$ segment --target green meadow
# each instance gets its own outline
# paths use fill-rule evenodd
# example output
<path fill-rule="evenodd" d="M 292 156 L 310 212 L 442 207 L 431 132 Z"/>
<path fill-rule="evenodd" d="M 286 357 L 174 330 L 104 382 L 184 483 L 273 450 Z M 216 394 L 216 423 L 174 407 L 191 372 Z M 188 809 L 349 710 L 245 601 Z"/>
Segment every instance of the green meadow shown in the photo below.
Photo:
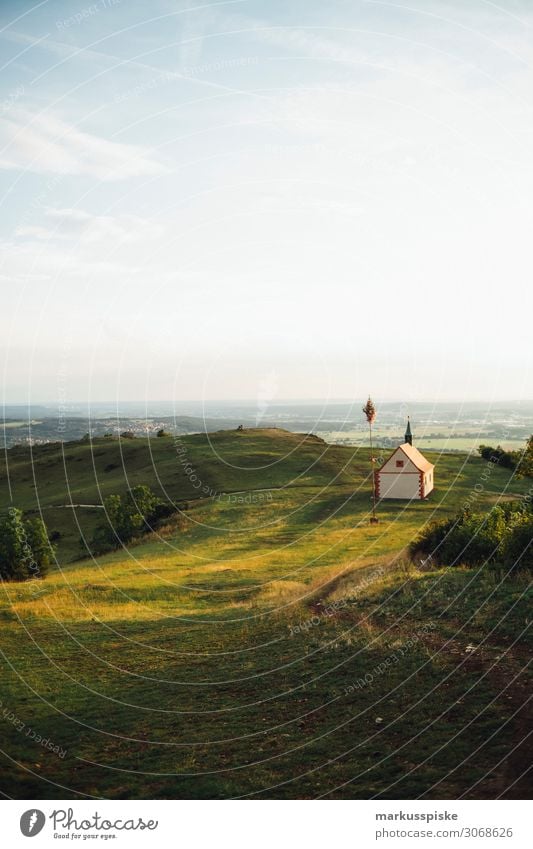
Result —
<path fill-rule="evenodd" d="M 506 437 L 499 438 L 477 427 L 462 425 L 459 429 L 455 426 L 438 424 L 435 428 L 438 434 L 427 433 L 417 431 L 416 444 L 419 449 L 424 451 L 453 452 L 476 452 L 480 444 L 499 445 L 506 450 L 521 450 L 524 445 L 524 438 L 517 437 L 513 438 Z M 341 430 L 319 431 L 319 435 L 328 442 L 356 446 L 366 446 L 368 438 L 368 431 L 363 428 Z M 377 444 L 390 444 L 385 440 L 391 440 L 395 443 L 401 440 L 401 434 L 390 429 L 377 426 L 374 430 L 375 439 Z"/>
<path fill-rule="evenodd" d="M 57 540 L 56 563 L 45 580 L 3 584 L 0 605 L 1 664 L 0 683 L 1 792 L 15 798 L 419 798 L 493 798 L 501 794 L 523 797 L 529 752 L 524 748 L 529 583 L 524 576 L 509 578 L 493 570 L 412 566 L 404 549 L 426 522 L 453 514 L 467 501 L 478 510 L 525 495 L 531 484 L 469 455 L 427 453 L 436 466 L 436 488 L 426 503 L 384 502 L 378 506 L 379 524 L 370 526 L 369 449 L 328 445 L 319 438 L 270 428 L 171 438 L 110 439 L 9 449 L 3 459 L 0 509 L 13 504 L 29 515 L 41 515 Z M 102 500 L 143 482 L 177 510 L 165 524 L 127 548 L 92 557 L 89 538 L 105 517 Z"/>

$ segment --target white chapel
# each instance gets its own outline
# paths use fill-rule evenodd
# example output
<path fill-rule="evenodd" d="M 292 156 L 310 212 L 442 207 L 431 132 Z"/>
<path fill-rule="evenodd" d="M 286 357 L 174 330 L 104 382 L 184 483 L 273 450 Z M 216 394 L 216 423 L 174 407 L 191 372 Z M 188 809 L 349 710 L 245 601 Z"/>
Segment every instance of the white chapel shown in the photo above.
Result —
<path fill-rule="evenodd" d="M 404 499 L 409 500 L 426 498 L 434 487 L 434 467 L 412 443 L 412 435 L 410 423 L 408 419 L 404 443 L 400 444 L 383 464 L 380 469 L 375 471 L 375 493 L 377 499 Z"/>

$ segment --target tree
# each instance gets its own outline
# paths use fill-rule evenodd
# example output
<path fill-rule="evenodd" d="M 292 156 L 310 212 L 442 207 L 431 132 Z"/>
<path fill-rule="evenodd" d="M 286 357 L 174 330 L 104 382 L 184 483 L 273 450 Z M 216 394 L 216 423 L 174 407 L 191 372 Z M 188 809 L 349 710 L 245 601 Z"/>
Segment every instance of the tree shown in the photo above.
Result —
<path fill-rule="evenodd" d="M 29 577 L 39 578 L 43 577 L 47 574 L 53 555 L 53 547 L 50 542 L 45 525 L 41 518 L 39 518 L 26 522 L 27 540 L 32 553 L 32 561 L 28 563 L 28 573 Z"/>
<path fill-rule="evenodd" d="M 125 501 L 118 495 L 110 495 L 104 501 L 104 507 L 106 512 L 109 525 L 108 529 L 109 531 L 108 537 L 110 544 L 115 544 L 119 541 L 125 543 L 131 540 L 135 533 L 142 525 L 142 517 L 132 509 L 131 501 Z"/>
<path fill-rule="evenodd" d="M 521 523 L 516 525 L 512 532 L 506 540 L 503 547 L 503 559 L 505 566 L 508 570 L 518 571 L 533 570 L 533 519 L 524 513 Z"/>
<path fill-rule="evenodd" d="M 5 518 L 0 521 L 0 577 L 5 580 L 25 580 L 29 578 L 42 578 L 47 573 L 52 557 L 54 549 L 49 540 L 44 522 L 39 518 L 32 520 L 23 521 L 22 512 L 16 508 L 10 508 Z"/>
<path fill-rule="evenodd" d="M 376 417 L 376 409 L 370 397 L 370 395 L 363 410 L 366 417 L 369 427 L 370 457 L 372 481 L 372 511 L 371 524 L 375 524 L 379 521 L 376 516 L 375 505 L 376 500 L 375 495 L 375 478 L 374 467 L 375 459 L 373 455 L 372 432 L 372 425 Z"/>
<path fill-rule="evenodd" d="M 142 522 L 149 526 L 149 523 L 153 516 L 157 506 L 160 501 L 152 490 L 147 485 L 138 485 L 130 490 L 128 494 L 128 506 L 131 513 L 140 515 Z"/>
<path fill-rule="evenodd" d="M 22 511 L 15 508 L 10 508 L 6 516 L 0 523 L 0 574 L 3 580 L 23 580 L 27 575 L 24 566 L 24 548 L 25 532 L 22 520 Z"/>
<path fill-rule="evenodd" d="M 527 441 L 526 446 L 523 453 L 519 454 L 519 458 L 517 464 L 517 477 L 533 477 L 533 435 L 531 435 Z"/>
<path fill-rule="evenodd" d="M 104 500 L 103 505 L 109 524 L 114 528 L 118 527 L 120 523 L 120 518 L 122 507 L 122 500 L 120 495 L 109 495 Z"/>
<path fill-rule="evenodd" d="M 124 498 L 118 495 L 110 495 L 105 498 L 104 505 L 107 523 L 96 527 L 91 543 L 91 549 L 98 554 L 117 547 L 120 543 L 124 544 L 132 540 L 138 533 L 150 530 L 153 522 L 159 515 L 162 502 L 147 485 L 138 485 L 130 490 Z"/>

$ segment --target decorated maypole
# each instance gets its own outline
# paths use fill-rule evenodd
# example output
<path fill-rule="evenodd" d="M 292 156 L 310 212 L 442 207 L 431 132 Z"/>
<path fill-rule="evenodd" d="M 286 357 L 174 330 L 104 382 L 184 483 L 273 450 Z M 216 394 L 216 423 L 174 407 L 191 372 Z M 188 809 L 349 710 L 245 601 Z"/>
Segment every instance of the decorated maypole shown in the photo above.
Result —
<path fill-rule="evenodd" d="M 376 417 L 376 409 L 369 395 L 369 397 L 363 410 L 366 417 L 369 427 L 370 455 L 371 468 L 372 486 L 372 515 L 370 521 L 371 524 L 377 524 L 378 520 L 376 516 L 376 503 L 375 480 L 375 473 L 374 469 L 375 459 L 373 455 L 372 429 L 372 425 Z"/>

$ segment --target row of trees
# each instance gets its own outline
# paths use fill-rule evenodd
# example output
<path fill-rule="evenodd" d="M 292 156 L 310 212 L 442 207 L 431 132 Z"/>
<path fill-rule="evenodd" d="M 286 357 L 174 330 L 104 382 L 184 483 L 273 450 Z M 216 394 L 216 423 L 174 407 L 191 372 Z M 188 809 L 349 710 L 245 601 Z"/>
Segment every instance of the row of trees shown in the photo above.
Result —
<path fill-rule="evenodd" d="M 530 502 L 523 502 L 511 502 L 494 508 L 487 513 L 475 513 L 465 510 L 454 518 L 433 522 L 426 527 L 410 546 L 411 555 L 429 557 L 445 565 L 483 566 L 487 565 L 502 566 L 507 570 L 533 570 L 533 513 Z"/>
<path fill-rule="evenodd" d="M 533 477 L 533 435 L 529 437 L 523 450 L 507 451 L 500 446 L 494 447 L 483 444 L 479 446 L 478 451 L 481 457 L 486 460 L 497 464 L 503 467 L 515 470 L 518 477 Z"/>
<path fill-rule="evenodd" d="M 129 542 L 136 537 L 152 530 L 163 519 L 169 516 L 174 510 L 173 506 L 161 501 L 147 485 L 140 485 L 133 488 L 123 497 L 119 495 L 109 495 L 104 500 L 104 506 L 106 521 L 96 528 L 91 543 L 91 549 L 94 554 L 100 554 L 119 547 Z"/>
<path fill-rule="evenodd" d="M 16 508 L 10 508 L 5 516 L 0 519 L 0 579 L 7 581 L 20 581 L 32 578 L 38 579 L 45 576 L 53 557 L 54 548 L 50 542 L 44 522 L 39 518 L 24 520 L 22 516 L 22 511 Z"/>

